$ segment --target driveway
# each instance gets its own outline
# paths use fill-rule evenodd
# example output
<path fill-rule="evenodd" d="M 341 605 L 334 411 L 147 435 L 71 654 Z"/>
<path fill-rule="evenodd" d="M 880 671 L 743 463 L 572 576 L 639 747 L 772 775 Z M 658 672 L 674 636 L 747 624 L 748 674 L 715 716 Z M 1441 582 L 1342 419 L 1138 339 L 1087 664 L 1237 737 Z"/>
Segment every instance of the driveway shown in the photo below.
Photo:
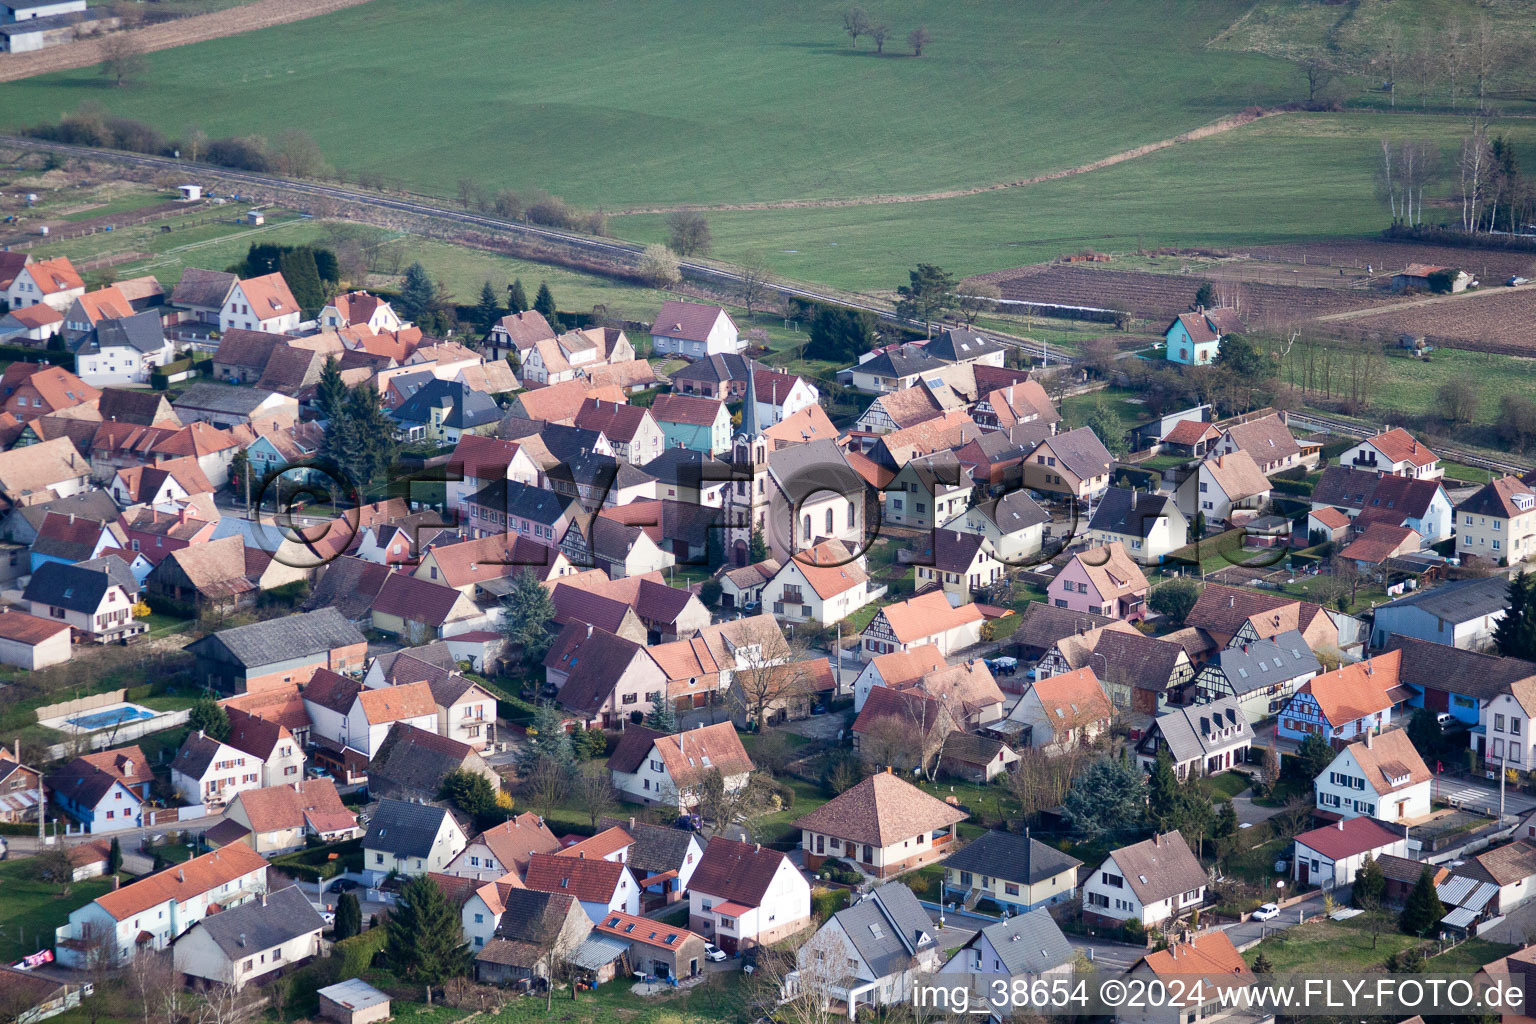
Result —
<path fill-rule="evenodd" d="M 1293 927 L 1305 920 L 1310 920 L 1323 912 L 1324 894 L 1320 889 L 1306 900 L 1281 911 L 1279 917 L 1263 922 L 1251 920 L 1230 925 L 1223 928 L 1234 945 L 1241 949 L 1245 944 L 1256 942 L 1267 936 Z"/>
<path fill-rule="evenodd" d="M 1530 901 L 1516 908 L 1506 915 L 1502 921 L 1481 933 L 1478 937 L 1489 941 L 1521 946 L 1536 940 L 1536 901 Z"/>
<path fill-rule="evenodd" d="M 1284 808 L 1278 807 L 1269 807 L 1258 804 L 1255 800 L 1254 791 L 1251 787 L 1234 797 L 1232 801 L 1240 824 L 1258 824 L 1271 818 L 1281 812 Z"/>

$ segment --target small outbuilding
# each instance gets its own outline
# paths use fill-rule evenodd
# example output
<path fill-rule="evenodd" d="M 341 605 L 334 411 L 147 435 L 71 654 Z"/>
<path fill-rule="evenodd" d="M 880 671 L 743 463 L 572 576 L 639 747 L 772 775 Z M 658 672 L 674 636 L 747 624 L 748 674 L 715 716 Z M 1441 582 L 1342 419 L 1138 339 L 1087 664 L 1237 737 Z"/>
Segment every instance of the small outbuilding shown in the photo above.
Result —
<path fill-rule="evenodd" d="M 345 1024 L 371 1024 L 388 1019 L 391 1014 L 390 996 L 358 978 L 352 978 L 318 990 L 320 1017 Z"/>
<path fill-rule="evenodd" d="M 182 201 L 191 202 L 200 200 L 202 197 L 202 186 L 194 184 L 184 184 L 177 187 Z"/>

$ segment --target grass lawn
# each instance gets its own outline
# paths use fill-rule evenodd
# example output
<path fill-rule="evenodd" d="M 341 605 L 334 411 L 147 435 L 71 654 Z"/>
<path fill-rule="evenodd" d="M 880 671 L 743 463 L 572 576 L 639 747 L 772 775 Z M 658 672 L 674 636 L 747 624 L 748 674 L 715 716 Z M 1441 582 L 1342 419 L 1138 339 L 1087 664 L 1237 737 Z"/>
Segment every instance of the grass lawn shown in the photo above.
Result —
<path fill-rule="evenodd" d="M 1310 970 L 1331 973 L 1351 973 L 1379 966 L 1393 953 L 1421 944 L 1424 940 L 1397 932 L 1392 921 L 1386 923 L 1374 942 L 1366 922 L 1366 914 L 1344 921 L 1334 921 L 1324 918 L 1311 921 L 1277 933 L 1246 952 L 1245 957 L 1250 966 L 1261 952 L 1268 958 L 1276 972 Z"/>
<path fill-rule="evenodd" d="M 1520 947 L 1477 938 L 1472 938 L 1437 956 L 1430 958 L 1425 965 L 1425 973 L 1450 974 L 1473 974 L 1484 965 L 1514 953 Z"/>
<path fill-rule="evenodd" d="M 8 962 L 44 948 L 52 948 L 55 928 L 68 922 L 70 912 L 110 890 L 111 884 L 108 878 L 95 878 L 72 884 L 67 895 L 60 895 L 57 886 L 34 878 L 31 858 L 0 862 L 0 877 L 6 896 L 0 903 L 0 958 Z"/>
<path fill-rule="evenodd" d="M 1084 425 L 1088 412 L 1103 401 L 1119 420 L 1122 431 L 1130 429 L 1148 418 L 1140 393 L 1127 389 L 1111 387 L 1094 392 L 1067 397 L 1060 402 L 1060 412 L 1064 420 L 1072 427 Z"/>
<path fill-rule="evenodd" d="M 1213 799 L 1217 800 L 1234 798 L 1248 788 L 1250 784 L 1247 777 L 1235 772 L 1223 772 L 1225 773 L 1205 778 L 1205 784 Z"/>

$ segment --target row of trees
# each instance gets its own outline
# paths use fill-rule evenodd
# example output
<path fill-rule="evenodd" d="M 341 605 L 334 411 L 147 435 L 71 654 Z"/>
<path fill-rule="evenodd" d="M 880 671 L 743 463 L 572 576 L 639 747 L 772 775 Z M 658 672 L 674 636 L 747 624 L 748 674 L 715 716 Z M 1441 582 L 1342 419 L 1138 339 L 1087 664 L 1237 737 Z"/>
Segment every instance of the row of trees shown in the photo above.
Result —
<path fill-rule="evenodd" d="M 871 16 L 863 7 L 855 6 L 844 11 L 842 18 L 842 29 L 851 39 L 853 47 L 857 49 L 860 36 L 868 36 L 875 44 L 877 53 L 883 54 L 885 45 L 892 35 L 892 30 L 886 22 Z M 926 26 L 920 26 L 908 32 L 906 40 L 914 55 L 920 57 L 924 48 L 931 43 L 931 34 Z"/>
<path fill-rule="evenodd" d="M 1381 140 L 1376 179 L 1378 197 L 1387 205 L 1393 224 L 1410 228 L 1423 227 L 1425 192 L 1446 191 L 1459 214 L 1459 228 L 1463 233 L 1520 232 L 1536 210 L 1536 185 L 1522 172 L 1514 146 L 1504 134 L 1492 135 L 1487 120 L 1474 120 L 1448 170 L 1439 145 L 1427 139 Z"/>

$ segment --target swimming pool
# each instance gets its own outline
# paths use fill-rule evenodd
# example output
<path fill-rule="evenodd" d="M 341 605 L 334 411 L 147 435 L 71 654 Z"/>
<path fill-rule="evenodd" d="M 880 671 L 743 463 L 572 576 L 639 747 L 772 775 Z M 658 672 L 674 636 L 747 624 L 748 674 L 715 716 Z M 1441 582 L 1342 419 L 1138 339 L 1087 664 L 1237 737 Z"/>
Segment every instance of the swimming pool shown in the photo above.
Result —
<path fill-rule="evenodd" d="M 126 704 L 67 719 L 68 723 L 83 731 L 93 731 L 114 726 L 155 717 L 156 712 L 134 705 Z"/>

